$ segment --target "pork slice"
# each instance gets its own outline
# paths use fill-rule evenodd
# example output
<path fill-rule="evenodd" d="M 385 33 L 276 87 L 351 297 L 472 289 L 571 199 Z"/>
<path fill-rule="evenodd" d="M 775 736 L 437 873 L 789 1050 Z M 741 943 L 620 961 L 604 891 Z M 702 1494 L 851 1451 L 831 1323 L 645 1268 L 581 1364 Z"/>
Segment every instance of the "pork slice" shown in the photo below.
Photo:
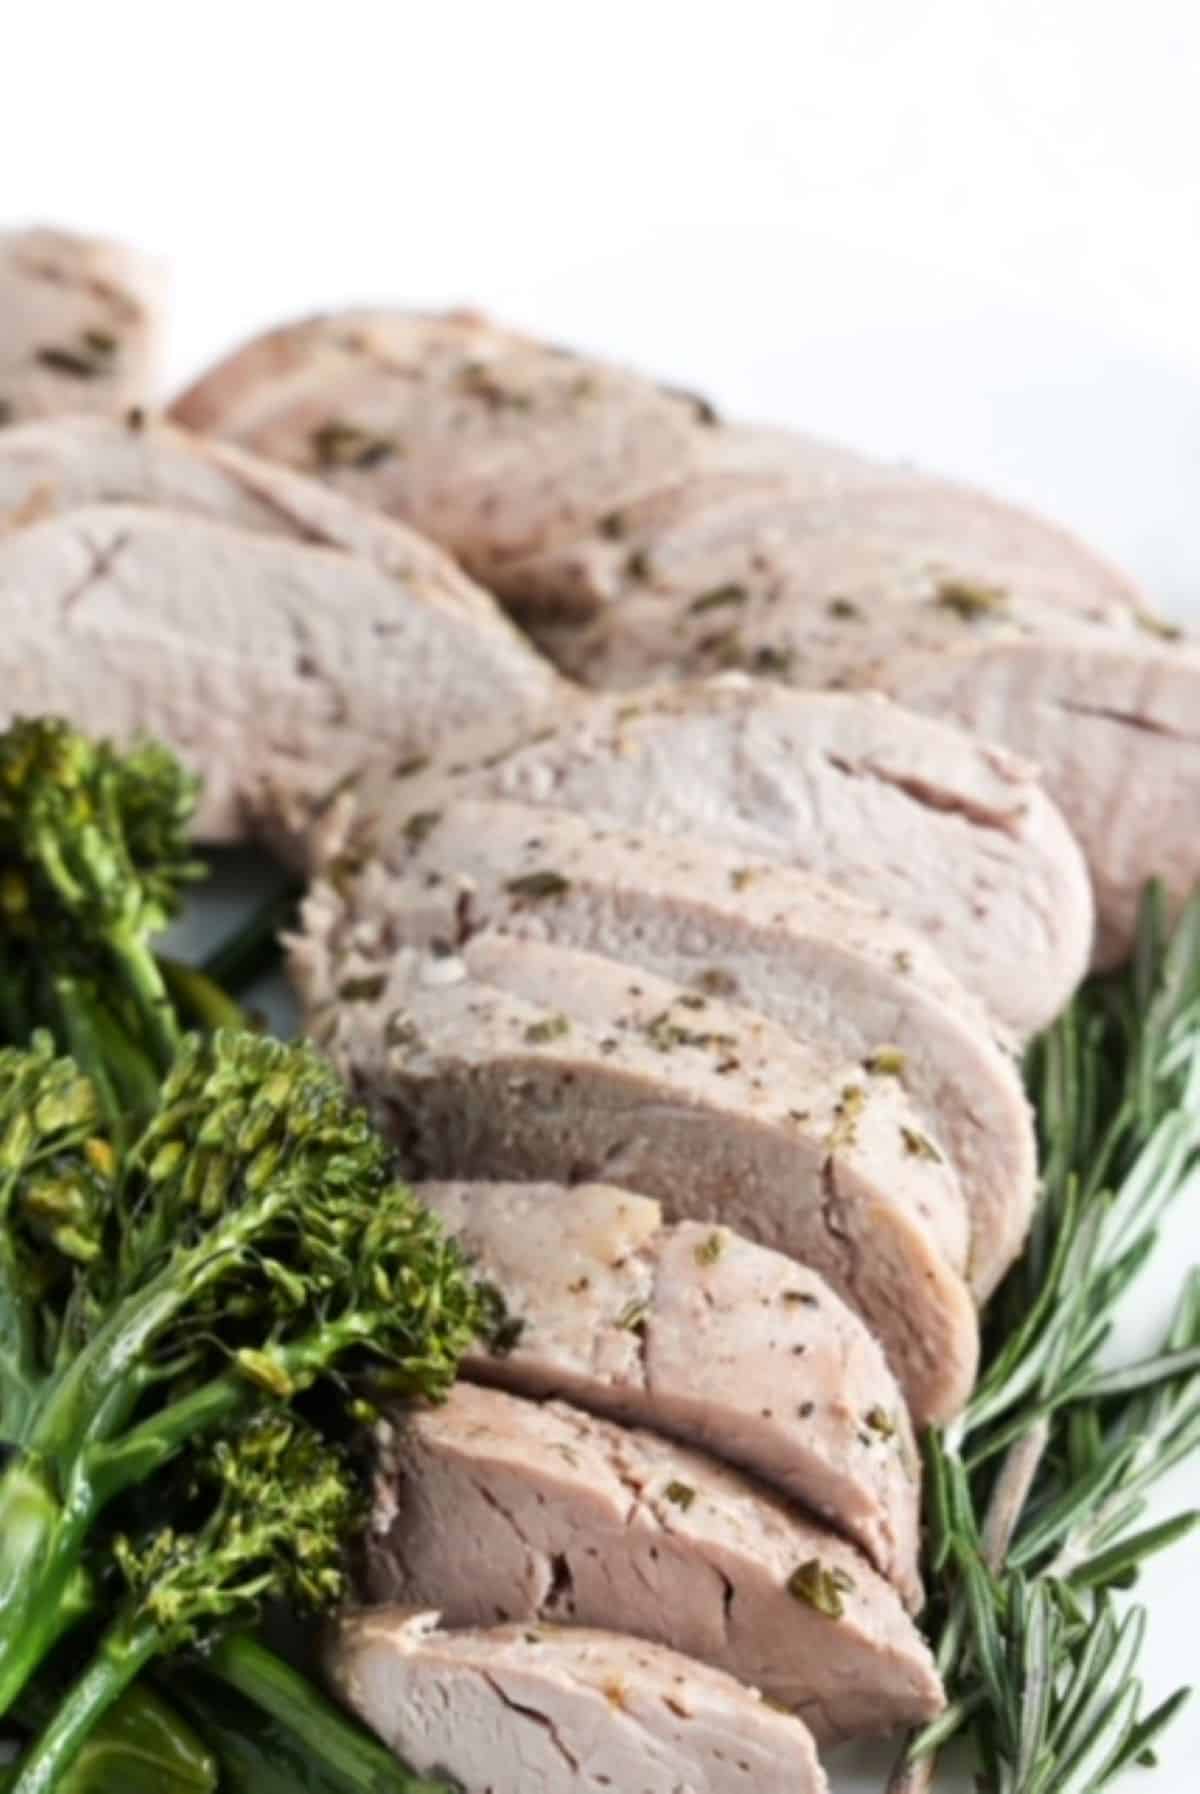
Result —
<path fill-rule="evenodd" d="M 696 678 L 731 669 L 775 677 L 802 689 L 838 689 L 861 684 L 863 668 L 914 653 L 955 653 L 983 642 L 1058 635 L 1079 628 L 1116 632 L 1134 642 L 1160 638 L 1167 626 L 1147 611 L 1098 602 L 1090 618 L 1049 593 L 1009 592 L 1003 587 L 921 571 L 882 596 L 875 585 L 877 570 L 869 542 L 851 538 L 824 542 L 800 574 L 759 585 L 732 580 L 678 593 L 642 587 L 616 599 L 589 621 L 520 618 L 534 640 L 563 673 L 594 689 L 631 690 L 656 680 Z M 818 558 L 825 564 L 823 577 L 814 564 Z"/>
<path fill-rule="evenodd" d="M 665 390 L 643 377 L 533 342 L 471 314 L 356 313 L 304 323 L 238 353 L 177 400 L 173 415 L 185 425 L 212 430 L 259 454 L 314 473 L 393 516 L 409 521 L 456 554 L 467 568 L 486 581 L 511 557 L 531 555 L 591 529 L 596 520 L 630 498 L 683 478 L 696 459 L 705 411 L 692 398 Z M 358 454 L 341 445 L 375 444 L 375 453 Z"/>
<path fill-rule="evenodd" d="M 777 453 L 779 472 L 694 474 L 681 486 L 628 507 L 583 538 L 505 569 L 504 597 L 536 636 L 547 623 L 562 653 L 589 669 L 593 683 L 645 683 L 666 671 L 713 667 L 711 641 L 727 638 L 745 624 L 764 636 L 772 615 L 801 606 L 844 623 L 879 620 L 894 603 L 943 604 L 953 615 L 974 597 L 1017 619 L 1028 606 L 1133 628 L 1157 626 L 1133 583 L 1056 526 L 972 490 L 910 470 L 844 460 L 838 452 L 797 439 L 794 470 L 770 440 L 759 466 Z M 586 628 L 572 650 L 573 629 L 616 606 L 624 612 L 607 631 Z"/>
<path fill-rule="evenodd" d="M 793 1036 L 831 1049 L 859 1065 L 884 1064 L 899 1078 L 928 1130 L 942 1141 L 957 1172 L 971 1216 L 971 1283 L 981 1298 L 990 1293 L 1020 1250 L 1032 1211 L 1037 1171 L 1033 1123 L 1017 1067 L 994 1038 L 986 1012 L 953 978 L 922 939 L 860 900 L 806 873 L 743 857 L 717 845 L 598 824 L 586 816 L 487 799 L 458 799 L 442 812 L 397 813 L 392 834 L 376 833 L 376 853 L 342 880 L 342 897 L 354 918 L 380 921 L 399 944 L 424 947 L 457 942 L 482 928 L 582 949 L 659 974 L 693 991 L 699 1011 L 715 991 L 779 1023 Z M 530 902 L 519 893 L 545 865 L 564 876 L 566 887 L 554 903 Z"/>
<path fill-rule="evenodd" d="M 811 873 L 879 907 L 929 940 L 951 972 L 1018 1036 L 1030 1034 L 1060 1011 L 1086 969 L 1092 942 L 1092 895 L 1082 854 L 1028 761 L 870 694 L 796 693 L 771 682 L 727 675 L 697 684 L 579 701 L 531 727 L 502 727 L 464 738 L 413 777 L 411 766 L 380 772 L 328 811 L 312 842 L 316 860 L 369 854 L 396 806 L 405 814 L 438 812 L 457 796 L 486 796 L 573 812 L 691 840 L 708 838 L 750 861 L 767 859 Z"/>
<path fill-rule="evenodd" d="M 1105 967 L 1121 961 L 1131 949 L 1140 897 L 1150 877 L 1163 881 L 1175 914 L 1200 881 L 1200 841 L 1194 824 L 1200 805 L 1200 654 L 1192 646 L 1119 639 L 1095 631 L 1043 639 L 999 641 L 944 656 L 918 655 L 865 667 L 862 676 L 915 709 L 952 718 L 993 740 L 1012 743 L 1038 762 L 1045 783 L 1081 843 L 1091 876 L 1098 918 L 1095 963 Z"/>
<path fill-rule="evenodd" d="M 439 1615 L 385 1607 L 351 1614 L 341 1619 L 326 1655 L 327 1670 L 343 1701 L 419 1774 L 448 1776 L 470 1794 L 709 1794 L 828 1794 L 809 1729 L 727 1676 L 658 1646 L 603 1632 L 517 1625 L 456 1632 L 438 1630 Z"/>
<path fill-rule="evenodd" d="M 737 1677 L 801 1716 L 821 1741 L 859 1733 L 882 1733 L 936 1716 L 944 1698 L 930 1653 L 892 1588 L 857 1550 L 737 1472 L 649 1432 L 626 1429 L 561 1404 L 542 1404 L 464 1383 L 442 1408 L 414 1413 L 401 1425 L 385 1428 L 379 1454 L 367 1570 L 368 1598 L 439 1609 L 450 1626 L 543 1622 L 608 1628 L 668 1646 Z"/>
<path fill-rule="evenodd" d="M 381 752 L 420 755 L 461 725 L 505 713 L 526 717 L 553 699 L 559 682 L 498 614 L 489 619 L 422 597 L 404 581 L 361 557 L 145 507 L 112 505 L 80 509 L 0 538 L 0 659 L 9 714 L 50 712 L 120 740 L 144 731 L 165 740 L 206 778 L 197 831 L 210 841 L 235 838 L 245 830 L 245 793 L 263 777 L 298 799 Z"/>
<path fill-rule="evenodd" d="M 165 283 L 161 271 L 147 259 L 120 244 L 43 227 L 0 233 L 0 424 L 68 412 L 118 415 L 152 402 L 159 374 L 161 318 Z"/>
<path fill-rule="evenodd" d="M 687 993 L 668 981 L 584 953 L 491 935 L 476 935 L 453 960 L 392 949 L 368 923 L 349 947 L 337 942 L 344 921 L 336 894 L 325 886 L 306 904 L 306 935 L 293 947 L 292 968 L 307 1004 L 309 1024 L 397 1140 L 412 1175 L 424 1177 L 616 1182 L 660 1199 L 669 1218 L 719 1221 L 820 1271 L 878 1335 L 918 1423 L 957 1411 L 969 1393 L 977 1359 L 977 1322 L 960 1269 L 966 1253 L 965 1211 L 956 1177 L 894 1079 L 842 1063 L 793 1040 L 777 1025 L 714 999 L 699 1013 Z"/>
<path fill-rule="evenodd" d="M 502 1292 L 509 1319 L 491 1348 L 480 1347 L 465 1361 L 466 1376 L 523 1394 L 565 1397 L 587 1411 L 645 1425 L 739 1465 L 785 1493 L 857 1544 L 912 1608 L 919 1606 L 918 1539 L 920 1463 L 902 1397 L 876 1341 L 818 1275 L 723 1228 L 694 1222 L 664 1227 L 660 1203 L 609 1185 L 459 1183 L 420 1184 L 417 1191 L 473 1260 L 478 1275 Z"/>
<path fill-rule="evenodd" d="M 420 597 L 449 602 L 495 622 L 494 601 L 463 574 L 452 558 L 402 525 L 340 496 L 322 483 L 238 449 L 135 414 L 122 420 L 92 416 L 53 417 L 11 428 L 0 435 L 0 534 L 79 508 L 101 504 L 135 504 L 156 507 L 356 554 L 407 583 Z"/>

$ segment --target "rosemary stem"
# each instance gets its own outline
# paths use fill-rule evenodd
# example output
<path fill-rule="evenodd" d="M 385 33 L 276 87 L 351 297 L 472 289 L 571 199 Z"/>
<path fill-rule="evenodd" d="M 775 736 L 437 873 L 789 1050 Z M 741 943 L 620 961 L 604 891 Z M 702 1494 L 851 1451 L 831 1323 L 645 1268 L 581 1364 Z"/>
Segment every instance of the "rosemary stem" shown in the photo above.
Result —
<path fill-rule="evenodd" d="M 984 1561 L 993 1575 L 999 1575 L 1003 1570 L 1012 1538 L 1024 1509 L 1049 1442 L 1050 1432 L 1049 1418 L 1043 1415 L 1008 1448 L 990 1498 L 982 1531 L 982 1549 Z"/>

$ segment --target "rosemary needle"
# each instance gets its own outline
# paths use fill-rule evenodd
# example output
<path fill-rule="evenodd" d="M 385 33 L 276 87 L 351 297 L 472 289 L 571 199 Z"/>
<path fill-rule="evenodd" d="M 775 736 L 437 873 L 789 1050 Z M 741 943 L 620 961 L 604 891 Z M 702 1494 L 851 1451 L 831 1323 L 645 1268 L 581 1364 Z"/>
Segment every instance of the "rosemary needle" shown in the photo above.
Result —
<path fill-rule="evenodd" d="M 1119 1305 L 1152 1253 L 1158 1222 L 1200 1168 L 1200 894 L 1169 929 L 1162 891 L 1151 886 L 1142 903 L 1132 964 L 1119 979 L 1092 980 L 1030 1053 L 1027 1072 L 1041 1133 L 1042 1193 L 1027 1249 L 994 1302 L 976 1396 L 956 1422 L 927 1436 L 927 1557 L 934 1645 L 950 1699 L 946 1714 L 912 1738 L 890 1781 L 891 1794 L 922 1794 L 934 1784 L 938 1750 L 955 1735 L 970 1739 L 985 1794 L 1095 1794 L 1131 1763 L 1152 1761 L 1152 1746 L 1188 1697 L 1182 1689 L 1145 1714 L 1137 1668 L 1147 1621 L 1143 1608 L 1118 1604 L 1146 1560 L 1190 1533 L 1200 1517 L 1190 1513 L 1144 1526 L 1148 1493 L 1167 1470 L 1200 1447 L 1200 1270 L 1187 1276 L 1159 1352 L 1116 1370 L 1098 1368 Z"/>

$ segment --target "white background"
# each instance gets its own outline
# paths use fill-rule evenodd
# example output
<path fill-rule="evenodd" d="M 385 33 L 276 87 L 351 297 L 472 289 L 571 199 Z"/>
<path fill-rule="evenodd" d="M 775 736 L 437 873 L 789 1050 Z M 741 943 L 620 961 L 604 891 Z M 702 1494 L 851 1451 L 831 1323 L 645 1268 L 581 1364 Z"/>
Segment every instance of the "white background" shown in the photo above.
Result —
<path fill-rule="evenodd" d="M 162 256 L 174 279 L 173 384 L 249 330 L 289 314 L 350 300 L 481 301 L 510 318 L 706 387 L 725 408 L 797 424 L 987 482 L 1069 521 L 1140 575 L 1158 603 L 1200 614 L 1200 190 L 1200 10 L 1185 0 L 807 0 L 582 4 L 453 0 L 79 5 L 4 8 L 0 115 L 0 223 L 38 219 L 120 234 Z M 1200 1670 L 1192 1610 L 1200 1552 L 1184 1548 L 1145 1579 L 1156 1616 L 1147 1661 L 1153 1696 Z M 1159 1771 L 1132 1784 L 1170 1794 L 1196 1786 L 1200 1707 L 1180 1727 Z M 1136 1325 L 1147 1340 L 1175 1274 L 1197 1254 L 1195 1219 L 1181 1216 Z M 878 1776 L 840 1780 L 837 1794 L 876 1794 Z M 1200 1505 L 1199 1467 L 1169 1492 Z"/>

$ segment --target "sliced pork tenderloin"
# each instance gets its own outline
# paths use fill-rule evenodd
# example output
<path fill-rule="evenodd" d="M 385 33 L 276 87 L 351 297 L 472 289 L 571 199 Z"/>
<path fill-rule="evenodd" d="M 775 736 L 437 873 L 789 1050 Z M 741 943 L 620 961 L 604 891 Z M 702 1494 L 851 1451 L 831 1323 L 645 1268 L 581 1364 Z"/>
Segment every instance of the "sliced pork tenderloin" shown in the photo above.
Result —
<path fill-rule="evenodd" d="M 1047 789 L 1065 814 L 1086 855 L 1099 919 L 1094 963 L 1106 967 L 1124 960 L 1132 946 L 1138 907 L 1147 879 L 1163 882 L 1174 915 L 1200 883 L 1200 839 L 1195 824 L 1200 805 L 1200 651 L 1196 647 L 1113 638 L 1109 632 L 1091 631 L 1064 636 L 998 641 L 951 655 L 911 655 L 866 666 L 860 676 L 917 710 L 952 718 L 988 738 L 1016 745 L 1038 763 Z"/>
<path fill-rule="evenodd" d="M 152 403 L 158 382 L 161 321 L 165 284 L 161 270 L 141 255 L 117 243 L 44 227 L 0 232 L 0 424 L 64 413 L 100 413 L 117 416 Z"/>
<path fill-rule="evenodd" d="M 781 430 L 724 426 L 706 402 L 661 389 L 648 379 L 536 343 L 474 313 L 439 316 L 357 311 L 286 325 L 249 342 L 203 376 L 175 405 L 179 421 L 320 474 L 440 540 L 524 614 L 579 614 L 643 577 L 647 561 L 671 550 L 663 532 L 706 571 L 695 596 L 732 577 L 768 578 L 780 559 L 833 533 L 874 542 L 884 589 L 896 572 L 932 562 L 956 577 L 990 581 L 1002 560 L 1021 591 L 1053 589 L 1065 605 L 1140 606 L 1132 585 L 1057 526 L 974 490 Z M 341 433 L 388 447 L 370 457 L 322 452 Z M 710 532 L 709 505 L 733 527 Z"/>
<path fill-rule="evenodd" d="M 508 1319 L 493 1344 L 467 1356 L 467 1377 L 538 1397 L 563 1396 L 587 1411 L 642 1424 L 740 1465 L 790 1496 L 858 1545 L 912 1608 L 920 1605 L 918 1517 L 920 1464 L 903 1400 L 876 1341 L 819 1276 L 791 1260 L 713 1225 L 686 1222 L 666 1228 L 659 1203 L 611 1185 L 460 1183 L 420 1184 L 419 1194 L 471 1257 L 478 1275 L 502 1292 Z"/>
<path fill-rule="evenodd" d="M 349 495 L 418 526 L 489 584 L 506 561 L 540 552 L 592 528 L 597 518 L 634 498 L 685 478 L 703 447 L 702 403 L 630 373 L 537 343 L 471 313 L 350 312 L 282 327 L 201 379 L 172 409 L 178 423 L 224 436 L 257 453 L 326 479 Z"/>
<path fill-rule="evenodd" d="M 1092 944 L 1092 895 L 1082 854 L 1028 762 L 870 694 L 795 693 L 773 683 L 733 674 L 678 688 L 580 700 L 531 726 L 501 726 L 461 738 L 421 770 L 408 762 L 371 776 L 329 809 L 311 844 L 316 862 L 362 860 L 393 833 L 396 817 L 438 813 L 457 797 L 494 797 L 695 840 L 708 838 L 749 861 L 773 861 L 811 873 L 880 908 L 928 939 L 953 974 L 1017 1035 L 1028 1035 L 1060 1011 L 1086 969 Z"/>
<path fill-rule="evenodd" d="M 559 1403 L 546 1404 L 463 1384 L 442 1408 L 417 1412 L 385 1432 L 376 1472 L 375 1508 L 366 1558 L 369 1599 L 440 1608 L 449 1626 L 545 1622 L 611 1629 L 666 1645 L 736 1676 L 803 1718 L 820 1740 L 890 1731 L 937 1715 L 944 1698 L 930 1653 L 893 1590 L 855 1549 L 732 1469 L 648 1432 L 622 1428 Z"/>
<path fill-rule="evenodd" d="M 384 1607 L 343 1616 L 326 1652 L 327 1671 L 344 1702 L 418 1774 L 451 1778 L 468 1794 L 686 1794 L 828 1794 L 809 1729 L 728 1676 L 661 1647 L 603 1632 L 519 1625 L 453 1632 L 438 1629 L 439 1614 Z"/>
<path fill-rule="evenodd" d="M 463 798 L 439 813 L 415 811 L 401 818 L 357 872 L 346 868 L 340 881 L 342 899 L 358 920 L 381 923 L 398 945 L 457 945 L 481 928 L 576 947 L 665 976 L 696 993 L 701 1012 L 710 993 L 723 994 L 783 1025 L 794 1037 L 829 1047 L 860 1065 L 881 1064 L 900 1080 L 929 1130 L 943 1143 L 957 1172 L 971 1213 L 971 1283 L 982 1298 L 991 1292 L 1020 1250 L 1033 1206 L 1037 1165 L 1033 1122 L 1016 1064 L 993 1039 L 987 1014 L 950 975 L 922 939 L 856 898 L 803 872 L 745 858 L 720 845 L 597 824 L 586 816 L 487 799 Z M 521 892 L 546 865 L 561 875 L 565 885 L 553 903 L 530 901 Z"/>
<path fill-rule="evenodd" d="M 467 609 L 494 625 L 497 610 L 492 599 L 469 579 L 448 555 L 400 524 L 345 499 L 324 484 L 244 453 L 231 445 L 193 435 L 160 420 L 134 416 L 120 419 L 86 416 L 54 417 L 15 427 L 0 434 L 0 535 L 72 510 L 106 503 L 149 506 L 354 553 L 408 584 L 417 596 Z"/>
<path fill-rule="evenodd" d="M 588 537 L 506 568 L 501 588 L 512 610 L 537 637 L 548 626 L 563 656 L 589 669 L 592 684 L 640 684 L 687 667 L 711 670 L 722 639 L 726 654 L 750 650 L 803 656 L 806 639 L 793 614 L 802 607 L 825 619 L 832 641 L 853 642 L 855 622 L 881 623 L 895 605 L 1000 607 L 1018 618 L 1031 608 L 1136 628 L 1157 626 L 1130 581 L 1055 526 L 977 492 L 918 473 L 847 459 L 844 452 L 781 435 L 768 440 L 761 459 L 778 455 L 778 474 L 701 474 L 604 519 Z M 789 442 L 797 451 L 786 464 L 776 444 Z M 678 637 L 674 663 L 668 643 Z"/>
<path fill-rule="evenodd" d="M 620 1183 L 662 1200 L 668 1218 L 718 1221 L 819 1271 L 877 1333 L 918 1424 L 955 1413 L 969 1395 L 977 1360 L 977 1321 L 961 1271 L 967 1251 L 966 1213 L 957 1179 L 894 1077 L 842 1062 L 792 1039 L 780 1026 L 712 998 L 698 1010 L 695 995 L 663 979 L 589 954 L 491 935 L 475 936 L 456 960 L 388 948 L 378 930 L 349 920 L 332 887 L 321 887 L 306 904 L 306 934 L 293 948 L 292 969 L 306 1003 L 309 1029 L 348 1075 L 397 1142 L 412 1176 Z"/>
<path fill-rule="evenodd" d="M 245 793 L 265 777 L 295 796 L 313 794 L 375 754 L 422 754 L 455 728 L 502 714 L 526 718 L 554 700 L 558 679 L 496 612 L 488 622 L 469 610 L 429 600 L 402 578 L 359 556 L 143 507 L 114 505 L 81 509 L 19 529 L 0 540 L 0 659 L 8 714 L 53 712 L 120 740 L 144 731 L 169 743 L 206 778 L 197 832 L 209 840 L 235 839 L 246 829 Z"/>

